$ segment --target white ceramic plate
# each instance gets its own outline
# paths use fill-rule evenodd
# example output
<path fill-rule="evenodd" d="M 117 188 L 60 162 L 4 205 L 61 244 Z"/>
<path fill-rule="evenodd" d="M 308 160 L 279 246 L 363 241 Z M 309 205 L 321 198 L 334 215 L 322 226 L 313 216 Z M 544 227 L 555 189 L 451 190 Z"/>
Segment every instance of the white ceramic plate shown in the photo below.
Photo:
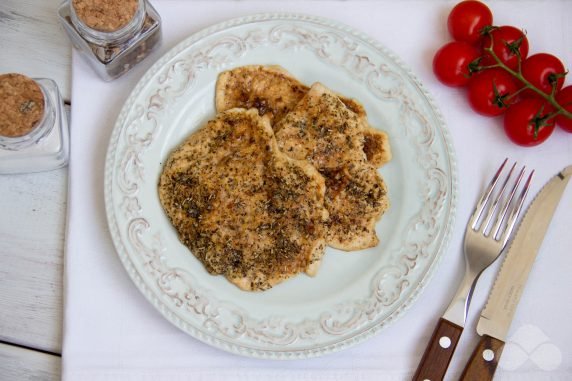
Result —
<path fill-rule="evenodd" d="M 231 352 L 256 357 L 285 359 L 316 356 L 342 349 L 370 337 L 403 313 L 427 282 L 449 238 L 456 201 L 456 176 L 452 150 L 443 121 L 422 85 L 396 57 L 370 38 L 338 23 L 309 16 L 289 14 L 267 14 L 238 19 L 214 26 L 188 38 L 161 58 L 138 83 L 123 108 L 111 136 L 105 171 L 105 195 L 108 220 L 114 243 L 123 264 L 136 285 L 154 306 L 173 324 L 202 341 Z M 380 170 L 388 185 L 391 208 L 376 226 L 381 242 L 378 247 L 357 252 L 345 253 L 328 248 L 317 277 L 300 275 L 264 292 L 252 293 L 241 291 L 222 277 L 209 275 L 198 260 L 182 245 L 160 205 L 156 187 L 163 163 L 171 150 L 214 115 L 214 89 L 217 76 L 223 70 L 247 64 L 279 64 L 308 85 L 318 80 L 335 91 L 357 99 L 364 104 L 371 124 L 389 132 L 394 159 Z"/>

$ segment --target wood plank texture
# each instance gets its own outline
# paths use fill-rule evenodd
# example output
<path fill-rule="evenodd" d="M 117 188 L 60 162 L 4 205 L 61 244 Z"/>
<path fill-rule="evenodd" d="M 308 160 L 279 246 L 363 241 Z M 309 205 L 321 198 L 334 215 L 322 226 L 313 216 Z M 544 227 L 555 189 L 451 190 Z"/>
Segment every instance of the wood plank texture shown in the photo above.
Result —
<path fill-rule="evenodd" d="M 58 85 L 65 100 L 69 102 L 71 90 L 71 43 L 58 23 L 57 9 L 62 0 L 1 0 L 0 8 L 0 73 L 17 72 L 33 77 L 41 77 L 53 79 Z"/>
<path fill-rule="evenodd" d="M 14 381 L 34 380 L 51 381 L 60 380 L 61 364 L 61 358 L 57 356 L 0 343 L 0 371 L 1 369 L 0 379 Z"/>
<path fill-rule="evenodd" d="M 67 168 L 48 172 L 20 175 L 0 175 L 0 210 L 3 214 L 0 223 L 0 336 L 0 369 L 0 380 L 59 380 L 61 371 L 61 357 L 7 344 L 12 343 L 53 353 L 61 353 L 62 330 L 63 256 L 67 190 Z M 70 101 L 71 61 L 71 44 L 58 23 L 56 12 L 61 0 L 1 0 L 0 5 L 0 73 L 17 72 L 33 77 L 43 77 L 55 80 L 65 100 Z"/>
<path fill-rule="evenodd" d="M 0 218 L 0 317 L 0 340 L 57 353 L 61 352 L 63 254 L 67 187 L 67 168 L 54 171 L 20 175 L 0 175 L 0 209 L 4 217 Z"/>

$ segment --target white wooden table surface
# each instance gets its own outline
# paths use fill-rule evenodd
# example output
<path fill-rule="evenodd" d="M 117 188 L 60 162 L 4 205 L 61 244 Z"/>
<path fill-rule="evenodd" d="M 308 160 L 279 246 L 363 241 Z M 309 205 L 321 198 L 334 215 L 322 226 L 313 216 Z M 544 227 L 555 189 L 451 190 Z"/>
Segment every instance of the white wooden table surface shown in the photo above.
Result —
<path fill-rule="evenodd" d="M 48 172 L 20 175 L 0 175 L 0 359 L 0 380 L 60 380 L 62 330 L 63 252 L 66 210 L 67 168 Z M 66 101 L 70 101 L 70 89 L 71 45 L 57 21 L 57 9 L 61 0 L 0 0 L 0 73 L 17 72 L 33 77 L 51 78 L 56 81 Z"/>

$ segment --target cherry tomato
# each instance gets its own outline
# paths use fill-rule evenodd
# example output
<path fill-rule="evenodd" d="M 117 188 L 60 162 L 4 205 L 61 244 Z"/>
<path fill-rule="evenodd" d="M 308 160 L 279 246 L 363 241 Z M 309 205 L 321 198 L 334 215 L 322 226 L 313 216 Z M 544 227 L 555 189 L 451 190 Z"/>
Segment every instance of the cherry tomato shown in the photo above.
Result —
<path fill-rule="evenodd" d="M 492 25 L 493 14 L 488 7 L 483 3 L 478 1 L 469 0 L 458 3 L 451 11 L 448 17 L 447 25 L 449 32 L 454 39 L 458 41 L 463 41 L 472 44 L 477 44 L 481 39 L 481 30 L 486 26 Z"/>
<path fill-rule="evenodd" d="M 517 91 L 519 87 L 511 75 L 502 69 L 498 68 L 488 69 L 478 73 L 472 77 L 469 84 L 468 98 L 471 106 L 475 112 L 487 116 L 496 116 L 504 113 L 509 105 L 515 102 L 515 98 L 507 98 Z"/>
<path fill-rule="evenodd" d="M 562 106 L 568 111 L 572 113 L 572 86 L 567 86 L 558 93 L 556 97 L 557 102 Z M 563 115 L 558 115 L 555 119 L 557 125 L 558 125 L 564 130 L 568 132 L 572 133 L 572 118 L 568 118 Z"/>
<path fill-rule="evenodd" d="M 436 52 L 433 61 L 433 71 L 437 78 L 445 85 L 456 87 L 466 85 L 469 81 L 470 77 L 469 68 L 469 64 L 481 55 L 478 49 L 464 42 L 453 41 L 445 45 Z"/>
<path fill-rule="evenodd" d="M 560 90 L 564 83 L 564 77 L 565 69 L 561 61 L 556 57 L 552 55 L 544 53 L 540 53 L 531 56 L 522 62 L 522 75 L 533 85 L 542 91 L 548 94 L 552 93 L 553 83 L 556 85 L 556 90 Z M 536 94 L 530 90 L 528 90 L 524 93 L 528 96 Z"/>
<path fill-rule="evenodd" d="M 555 128 L 554 119 L 543 120 L 544 117 L 554 111 L 551 105 L 539 98 L 526 98 L 508 108 L 504 118 L 504 130 L 510 140 L 519 145 L 528 147 L 537 145 L 542 143 L 551 135 Z"/>
<path fill-rule="evenodd" d="M 523 60 L 527 57 L 529 49 L 529 44 L 527 38 L 521 30 L 511 26 L 502 26 L 490 31 L 489 35 L 485 36 L 483 46 L 486 48 L 490 48 L 492 41 L 492 49 L 496 56 L 506 65 L 512 69 L 517 69 L 520 55 L 521 59 Z M 495 59 L 489 54 L 486 52 L 481 63 L 483 65 L 492 65 L 497 63 Z"/>

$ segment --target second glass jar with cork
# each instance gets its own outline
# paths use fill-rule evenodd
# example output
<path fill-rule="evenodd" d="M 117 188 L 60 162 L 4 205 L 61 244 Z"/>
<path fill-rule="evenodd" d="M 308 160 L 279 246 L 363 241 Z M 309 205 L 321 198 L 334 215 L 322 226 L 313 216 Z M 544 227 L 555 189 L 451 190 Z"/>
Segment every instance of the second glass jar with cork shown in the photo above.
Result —
<path fill-rule="evenodd" d="M 105 80 L 112 80 L 122 75 L 147 56 L 159 45 L 161 38 L 161 20 L 159 14 L 147 0 L 66 0 L 61 5 L 58 12 L 61 22 L 75 47 L 80 51 L 99 75 Z"/>

